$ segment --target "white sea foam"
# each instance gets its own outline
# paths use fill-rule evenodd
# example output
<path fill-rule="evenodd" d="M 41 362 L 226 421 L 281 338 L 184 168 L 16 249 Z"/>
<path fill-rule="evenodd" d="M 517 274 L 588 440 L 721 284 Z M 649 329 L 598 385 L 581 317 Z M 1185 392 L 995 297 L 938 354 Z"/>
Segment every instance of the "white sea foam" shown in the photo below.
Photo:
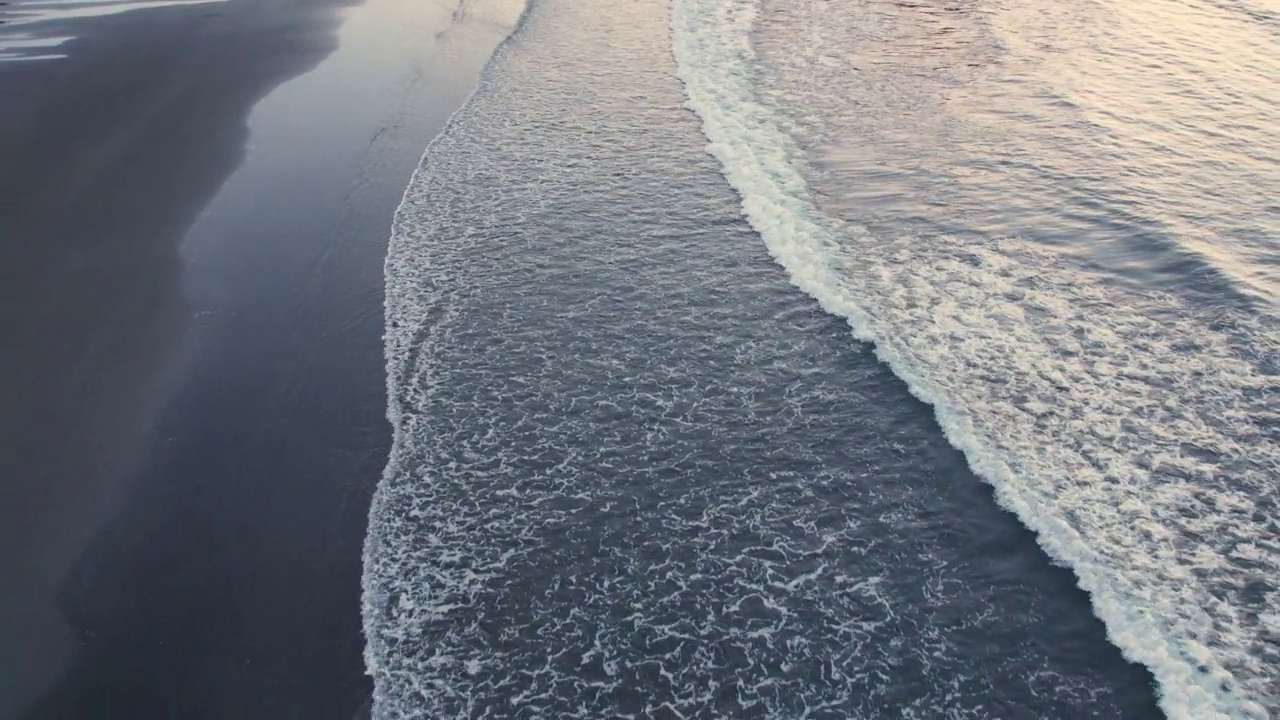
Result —
<path fill-rule="evenodd" d="M 373 509 L 366 559 L 365 618 L 378 717 L 857 717 L 984 718 L 993 695 L 1041 708 L 1116 708 L 1114 690 L 1020 643 L 967 652 L 1013 626 L 1018 637 L 1063 634 L 1062 627 L 1041 628 L 1045 600 L 1003 591 L 1019 577 L 994 582 L 965 573 L 969 555 L 947 555 L 958 541 L 956 524 L 918 506 L 941 498 L 889 478 L 917 477 L 922 468 L 912 444 L 936 448 L 938 440 L 896 383 L 783 279 L 742 221 L 712 159 L 696 152 L 700 139 L 669 58 L 667 7 L 645 0 L 541 4 L 522 39 L 501 52 L 479 92 L 433 146 L 399 210 L 388 258 L 388 373 L 396 446 Z M 877 388 L 899 405 L 877 413 L 875 428 L 862 421 Z"/>
<path fill-rule="evenodd" d="M 848 323 L 935 413 L 948 438 L 995 489 L 1000 502 L 1032 529 L 1051 558 L 1072 568 L 1115 644 L 1131 659 L 1149 667 L 1159 684 L 1161 709 L 1172 719 L 1267 718 L 1280 701 L 1275 613 L 1280 565 L 1280 537 L 1273 499 L 1280 476 L 1280 453 L 1274 435 L 1277 424 L 1275 358 L 1280 342 L 1272 319 L 1221 309 L 1199 314 L 1172 298 L 1122 293 L 1059 263 L 1056 257 L 1014 238 L 984 245 L 946 237 L 874 238 L 854 224 L 820 213 L 805 182 L 803 159 L 779 117 L 756 93 L 756 60 L 750 39 L 757 13 L 753 0 L 674 0 L 673 35 L 680 78 L 727 179 L 741 196 L 744 214 L 795 284 Z"/>
<path fill-rule="evenodd" d="M 380 611 L 396 594 L 403 609 L 412 614 L 419 613 L 412 596 L 399 594 L 392 586 L 397 578 L 387 569 L 397 567 L 404 560 L 397 555 L 416 543 L 414 538 L 398 537 L 405 530 L 388 506 L 394 507 L 402 490 L 388 487 L 398 479 L 414 480 L 415 442 L 411 439 L 420 424 L 404 412 L 419 389 L 407 376 L 415 371 L 425 339 L 415 334 L 434 308 L 419 301 L 424 270 L 404 261 L 406 250 L 401 244 L 412 234 L 407 208 L 413 191 L 420 186 L 426 157 L 483 85 L 483 77 L 506 43 L 517 31 L 533 5 L 532 0 L 459 0 L 452 17 L 456 23 L 478 19 L 487 26 L 505 29 L 505 35 L 481 73 L 481 83 L 447 121 L 440 134 L 429 143 L 395 213 L 386 264 L 385 309 L 387 329 L 384 338 L 387 370 L 388 418 L 394 432 L 387 466 L 370 505 L 368 528 L 363 549 L 362 611 L 366 640 L 364 659 L 367 673 L 374 679 L 373 718 L 412 716 L 412 710 L 400 706 L 396 691 L 387 689 L 391 678 L 398 687 L 408 686 L 420 689 L 425 681 L 395 665 L 398 643 L 413 641 L 413 626 L 389 627 L 381 622 Z M 423 606 L 420 612 L 426 616 L 448 613 L 449 607 Z M 480 669 L 476 660 L 467 663 L 468 673 Z M 440 543 L 436 534 L 424 538 L 428 545 Z M 419 380 L 430 386 L 430 372 L 423 372 Z M 438 529 L 439 534 L 448 535 L 448 528 Z"/>

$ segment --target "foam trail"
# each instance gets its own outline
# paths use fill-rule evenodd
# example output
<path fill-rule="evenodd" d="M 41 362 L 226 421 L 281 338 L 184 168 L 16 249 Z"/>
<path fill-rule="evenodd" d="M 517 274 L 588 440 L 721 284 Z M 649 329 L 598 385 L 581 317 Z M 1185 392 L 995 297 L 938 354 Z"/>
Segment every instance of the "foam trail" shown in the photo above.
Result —
<path fill-rule="evenodd" d="M 1277 699 L 1275 578 L 1280 576 L 1280 548 L 1272 503 L 1280 457 L 1268 427 L 1274 427 L 1273 383 L 1277 336 L 1268 318 L 1217 317 L 1212 324 L 1190 317 L 1169 298 L 1131 298 L 1056 266 L 1051 256 L 1011 240 L 982 246 L 947 238 L 891 243 L 819 212 L 802 174 L 800 155 L 774 112 L 758 99 L 751 34 L 757 14 L 753 0 L 674 0 L 673 33 L 678 72 L 725 176 L 741 197 L 744 214 L 797 287 L 814 297 L 825 310 L 847 319 L 856 337 L 875 344 L 877 356 L 906 381 L 912 393 L 931 404 L 948 439 L 995 489 L 998 501 L 1031 528 L 1050 557 L 1073 570 L 1114 642 L 1129 658 L 1150 668 L 1160 687 L 1160 707 L 1170 719 L 1267 718 Z"/>
<path fill-rule="evenodd" d="M 364 657 L 367 672 L 374 680 L 372 718 L 398 717 L 404 713 L 387 694 L 385 686 L 392 670 L 387 661 L 394 649 L 388 646 L 383 633 L 377 631 L 380 620 L 378 607 L 388 599 L 387 576 L 381 571 L 381 553 L 391 542 L 386 533 L 395 531 L 378 520 L 386 515 L 386 487 L 389 481 L 406 472 L 405 463 L 412 461 L 407 439 L 412 433 L 411 419 L 405 415 L 406 396 L 414 391 L 406 378 L 417 361 L 420 342 L 413 331 L 430 310 L 414 302 L 421 275 L 396 265 L 398 245 L 408 242 L 406 208 L 411 192 L 419 183 L 426 159 L 440 139 L 483 87 L 485 78 L 509 42 L 515 37 L 533 9 L 533 0 L 496 0 L 492 2 L 461 0 L 455 14 L 482 18 L 489 26 L 504 25 L 510 29 L 481 70 L 480 81 L 424 150 L 423 157 L 408 184 L 394 215 L 385 269 L 384 305 L 386 318 L 385 347 L 388 403 L 387 414 L 393 433 L 388 461 L 370 504 L 369 524 L 363 548 L 362 611 L 366 642 Z"/>

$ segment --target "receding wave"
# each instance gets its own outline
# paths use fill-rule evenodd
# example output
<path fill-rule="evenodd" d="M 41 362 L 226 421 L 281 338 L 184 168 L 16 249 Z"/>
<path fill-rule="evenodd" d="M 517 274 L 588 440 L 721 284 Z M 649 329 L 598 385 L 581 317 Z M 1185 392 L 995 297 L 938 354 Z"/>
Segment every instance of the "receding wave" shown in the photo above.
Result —
<path fill-rule="evenodd" d="M 1017 707 L 1040 716 L 1152 717 L 1149 674 L 1123 661 L 1064 572 L 1050 567 L 1012 517 L 998 510 L 899 381 L 829 315 L 791 286 L 741 215 L 685 101 L 670 51 L 670 7 L 650 0 L 541 1 L 490 66 L 480 89 L 430 148 L 397 214 L 386 267 L 388 388 L 396 443 L 371 512 L 363 607 L 377 717 L 537 717 L 986 718 L 997 707 Z"/>
<path fill-rule="evenodd" d="M 756 61 L 750 39 L 757 12 L 752 0 L 674 0 L 673 34 L 680 79 L 727 179 L 741 196 L 743 212 L 795 284 L 849 324 L 934 412 L 947 437 L 995 489 L 999 502 L 1033 530 L 1049 556 L 1072 569 L 1116 645 L 1132 660 L 1148 666 L 1159 683 L 1161 708 L 1171 719 L 1264 718 L 1280 704 L 1280 614 L 1280 533 L 1274 499 L 1280 474 L 1275 366 L 1280 340 L 1273 317 L 1224 308 L 1198 310 L 1171 296 L 1124 292 L 1066 265 L 1051 253 L 1014 237 L 984 244 L 946 236 L 877 238 L 851 222 L 822 214 L 808 191 L 802 155 L 783 129 L 782 119 L 755 94 Z"/>
<path fill-rule="evenodd" d="M 385 717 L 403 715 L 403 708 L 396 707 L 397 698 L 388 696 L 385 688 L 387 659 L 392 652 L 387 636 L 379 626 L 378 606 L 388 595 L 386 575 L 381 573 L 388 533 L 397 531 L 384 520 L 389 512 L 383 486 L 403 471 L 406 438 L 412 431 L 409 418 L 404 415 L 404 394 L 413 392 L 405 376 L 417 362 L 423 339 L 414 335 L 423 318 L 414 316 L 429 311 L 411 300 L 419 275 L 396 266 L 396 239 L 407 235 L 405 209 L 412 190 L 420 184 L 419 175 L 432 147 L 444 134 L 443 130 L 424 151 L 424 158 L 407 187 L 393 220 L 392 243 L 388 253 L 385 295 L 387 330 L 385 337 L 387 365 L 388 417 L 393 430 L 392 447 L 379 489 L 372 499 L 369 516 L 370 522 L 364 545 L 362 588 L 362 609 L 366 638 L 365 661 L 367 671 L 374 679 L 373 717 Z M 507 42 L 519 29 L 532 7 L 532 0 L 460 0 L 453 14 L 455 24 L 479 19 L 485 26 L 505 31 L 505 38 L 497 47 L 482 73 L 482 79 Z M 446 123 L 445 128 L 455 123 L 469 99 Z M 416 684 L 415 678 L 400 678 L 403 683 Z"/>

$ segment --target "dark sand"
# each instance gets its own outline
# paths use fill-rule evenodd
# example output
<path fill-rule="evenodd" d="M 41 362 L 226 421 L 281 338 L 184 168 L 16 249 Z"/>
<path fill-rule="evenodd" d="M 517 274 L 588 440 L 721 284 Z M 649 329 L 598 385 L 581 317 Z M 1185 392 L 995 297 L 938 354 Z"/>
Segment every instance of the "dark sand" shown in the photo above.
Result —
<path fill-rule="evenodd" d="M 73 22 L 62 60 L 0 64 L 0 293 L 5 312 L 0 413 L 6 498 L 0 516 L 4 584 L 0 607 L 0 717 L 65 718 L 349 718 L 370 692 L 363 670 L 359 607 L 360 556 L 367 507 L 389 444 L 381 348 L 382 261 L 391 215 L 423 148 L 468 92 L 501 31 L 413 0 L 377 0 L 352 11 L 338 36 L 340 0 L 236 0 L 223 4 L 148 10 Z"/>

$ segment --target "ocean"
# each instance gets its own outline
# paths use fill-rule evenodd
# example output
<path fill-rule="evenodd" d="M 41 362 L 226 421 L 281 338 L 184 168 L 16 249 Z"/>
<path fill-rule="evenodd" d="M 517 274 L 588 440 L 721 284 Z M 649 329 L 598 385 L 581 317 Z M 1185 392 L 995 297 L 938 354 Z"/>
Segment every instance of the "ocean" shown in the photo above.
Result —
<path fill-rule="evenodd" d="M 393 450 L 372 507 L 365 550 L 364 619 L 376 717 L 1268 718 L 1280 713 L 1280 351 L 1280 114 L 1280 11 L 1271 0 L 1034 0 L 1011 8 L 992 0 L 536 0 L 531 4 L 475 0 L 457 9 L 511 29 L 474 94 L 428 149 L 396 215 L 386 265 L 386 353 Z"/>

